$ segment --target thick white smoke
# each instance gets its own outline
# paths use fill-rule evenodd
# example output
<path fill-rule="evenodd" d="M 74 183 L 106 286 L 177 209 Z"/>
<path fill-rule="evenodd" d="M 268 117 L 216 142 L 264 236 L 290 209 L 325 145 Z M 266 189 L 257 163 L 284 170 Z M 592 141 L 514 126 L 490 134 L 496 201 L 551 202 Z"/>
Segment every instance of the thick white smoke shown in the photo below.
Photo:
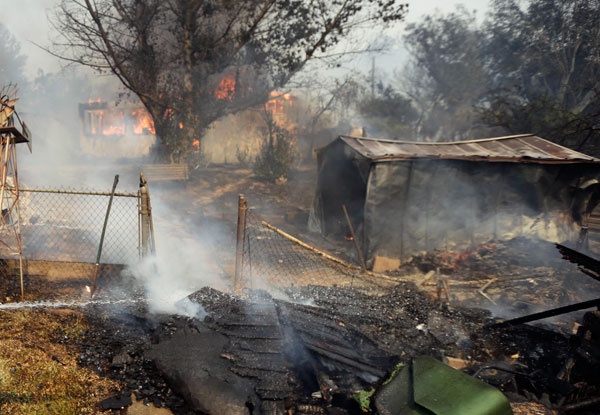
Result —
<path fill-rule="evenodd" d="M 214 247 L 217 236 L 188 223 L 183 218 L 184 212 L 169 209 L 155 196 L 156 192 L 152 193 L 153 213 L 155 219 L 156 255 L 147 258 L 129 268 L 130 273 L 144 286 L 149 312 L 156 313 L 177 314 L 200 317 L 205 313 L 198 304 L 186 300 L 187 296 L 203 287 L 208 286 L 224 291 L 230 290 L 230 279 L 223 275 Z"/>

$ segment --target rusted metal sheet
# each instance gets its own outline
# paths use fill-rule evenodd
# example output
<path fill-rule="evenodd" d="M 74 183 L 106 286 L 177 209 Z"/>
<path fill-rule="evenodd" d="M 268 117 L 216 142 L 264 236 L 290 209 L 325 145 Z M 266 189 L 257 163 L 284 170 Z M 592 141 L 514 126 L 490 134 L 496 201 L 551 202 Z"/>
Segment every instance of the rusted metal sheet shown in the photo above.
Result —
<path fill-rule="evenodd" d="M 388 161 L 408 159 L 454 159 L 478 161 L 503 162 L 516 162 L 562 164 L 575 163 L 600 163 L 600 159 L 595 158 L 559 145 L 532 134 L 516 135 L 456 142 L 411 142 L 342 136 L 339 138 L 364 157 L 377 161 Z"/>

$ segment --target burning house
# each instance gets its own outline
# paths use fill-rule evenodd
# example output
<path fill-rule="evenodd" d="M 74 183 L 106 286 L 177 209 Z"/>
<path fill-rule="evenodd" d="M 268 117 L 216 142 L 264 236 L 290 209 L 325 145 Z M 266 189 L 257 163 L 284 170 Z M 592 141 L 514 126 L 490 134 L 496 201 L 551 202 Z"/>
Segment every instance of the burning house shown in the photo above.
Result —
<path fill-rule="evenodd" d="M 404 259 L 419 252 L 440 249 L 458 250 L 493 240 L 506 239 L 521 235 L 557 242 L 574 241 L 585 235 L 589 222 L 594 223 L 594 207 L 598 202 L 598 180 L 600 176 L 600 160 L 563 147 L 534 135 L 529 134 L 456 142 L 409 142 L 341 136 L 318 151 L 318 180 L 310 227 L 328 237 L 339 238 L 349 237 L 349 229 L 355 229 L 357 241 L 370 268 L 380 258 Z M 595 239 L 590 231 L 589 240 Z"/>
<path fill-rule="evenodd" d="M 204 156 L 212 163 L 236 164 L 254 160 L 260 153 L 261 147 L 265 141 L 265 123 L 264 114 L 256 108 L 252 108 L 245 111 L 228 115 L 213 123 L 202 139 Z M 273 91 L 263 108 L 269 113 L 276 125 L 288 131 L 296 144 L 300 144 L 297 139 L 300 120 L 301 106 L 299 98 L 290 94 Z"/>
<path fill-rule="evenodd" d="M 79 116 L 81 123 L 80 146 L 84 154 L 96 156 L 118 158 L 124 157 L 133 158 L 146 156 L 156 141 L 154 123 L 147 111 L 141 105 L 123 104 L 117 105 L 113 102 L 108 102 L 99 100 L 79 104 Z"/>
<path fill-rule="evenodd" d="M 113 158 L 140 158 L 148 155 L 156 140 L 154 123 L 148 112 L 140 104 L 123 104 L 98 100 L 79 104 L 80 132 L 80 147 L 85 155 Z M 203 151 L 208 163 L 240 163 L 240 158 L 252 160 L 259 154 L 261 146 L 264 141 L 264 120 L 255 108 L 236 114 L 228 115 L 221 120 L 214 122 L 202 138 Z M 272 116 L 277 125 L 289 131 L 296 137 L 298 128 L 299 110 L 298 97 L 273 91 L 264 107 Z M 217 99 L 229 99 L 235 86 L 233 79 L 225 77 L 215 92 Z"/>

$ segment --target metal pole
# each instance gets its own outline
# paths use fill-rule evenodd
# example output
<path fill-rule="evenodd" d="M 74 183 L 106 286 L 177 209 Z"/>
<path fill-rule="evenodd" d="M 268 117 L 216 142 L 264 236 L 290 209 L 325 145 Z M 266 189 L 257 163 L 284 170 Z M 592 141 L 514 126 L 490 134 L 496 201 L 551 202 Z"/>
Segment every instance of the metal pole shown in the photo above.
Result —
<path fill-rule="evenodd" d="M 503 328 L 527 323 L 572 312 L 594 307 L 600 308 L 600 298 L 560 307 L 540 312 L 491 324 L 485 327 L 498 328 Z"/>
<path fill-rule="evenodd" d="M 235 295 L 240 295 L 242 288 L 242 274 L 244 242 L 246 221 L 247 203 L 242 193 L 240 194 L 238 200 L 238 216 L 237 231 L 236 254 L 236 261 L 234 281 L 234 291 Z"/>
<path fill-rule="evenodd" d="M 6 186 L 7 179 L 8 173 L 8 166 L 9 148 L 11 145 L 11 137 L 7 136 L 3 139 L 4 151 L 2 165 L 2 175 L 1 180 L 2 180 L 0 188 L 0 210 L 3 212 L 4 210 L 4 202 Z M 2 223 L 6 225 L 6 219 L 4 214 L 2 213 Z"/>
<path fill-rule="evenodd" d="M 20 280 L 21 296 L 21 300 L 24 300 L 24 282 L 23 259 L 22 236 L 20 222 L 21 222 L 20 203 L 20 195 L 19 188 L 16 149 L 13 149 L 13 153 L 12 155 L 13 159 L 14 179 L 14 205 L 16 210 L 17 224 L 17 243 L 19 258 L 19 272 Z"/>
<path fill-rule="evenodd" d="M 115 175 L 114 181 L 106 213 L 101 235 L 95 266 L 95 272 L 92 289 L 90 294 L 92 298 L 96 290 L 97 284 L 97 279 L 99 271 L 100 260 L 102 251 L 105 234 L 109 216 L 116 187 L 119 179 L 119 175 Z"/>

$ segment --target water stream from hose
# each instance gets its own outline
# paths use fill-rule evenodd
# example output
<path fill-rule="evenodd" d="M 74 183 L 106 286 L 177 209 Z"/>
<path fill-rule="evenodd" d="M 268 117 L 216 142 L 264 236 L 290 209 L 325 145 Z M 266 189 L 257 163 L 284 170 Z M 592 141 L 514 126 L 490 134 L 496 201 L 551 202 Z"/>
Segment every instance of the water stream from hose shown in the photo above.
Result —
<path fill-rule="evenodd" d="M 127 304 L 132 304 L 141 301 L 141 299 L 131 299 L 122 299 L 118 300 L 112 299 L 93 299 L 85 301 L 42 301 L 20 302 L 0 304 L 0 310 L 14 310 L 23 309 L 46 308 L 80 308 L 91 305 L 104 305 Z"/>

